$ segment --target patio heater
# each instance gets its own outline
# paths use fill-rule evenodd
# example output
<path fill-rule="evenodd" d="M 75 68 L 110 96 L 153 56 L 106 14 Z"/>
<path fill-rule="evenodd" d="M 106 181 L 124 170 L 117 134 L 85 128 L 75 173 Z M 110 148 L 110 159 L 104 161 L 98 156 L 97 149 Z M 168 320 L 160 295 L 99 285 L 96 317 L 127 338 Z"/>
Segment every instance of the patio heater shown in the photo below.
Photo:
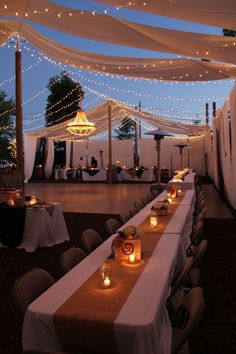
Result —
<path fill-rule="evenodd" d="M 166 136 L 173 136 L 173 135 L 166 131 L 162 130 L 159 127 L 158 129 L 145 133 L 145 134 L 149 135 L 153 135 L 156 142 L 157 160 L 157 170 L 156 181 L 159 186 L 160 183 L 160 146 L 161 148 L 160 141 Z"/>
<path fill-rule="evenodd" d="M 182 158 L 183 148 L 185 147 L 189 147 L 189 144 L 179 143 L 181 144 L 175 144 L 174 146 L 178 147 L 180 152 L 180 170 L 182 170 Z M 188 159 L 189 161 L 189 158 Z"/>

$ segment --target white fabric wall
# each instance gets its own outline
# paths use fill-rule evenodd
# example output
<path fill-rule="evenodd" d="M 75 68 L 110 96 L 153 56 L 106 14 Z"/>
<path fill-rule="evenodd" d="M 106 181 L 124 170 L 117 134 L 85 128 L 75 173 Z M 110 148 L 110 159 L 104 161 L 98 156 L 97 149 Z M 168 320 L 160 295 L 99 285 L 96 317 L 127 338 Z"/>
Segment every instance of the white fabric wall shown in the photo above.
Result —
<path fill-rule="evenodd" d="M 219 190 L 220 185 L 219 183 L 221 178 L 223 177 L 224 183 L 224 190 L 226 198 L 235 209 L 236 207 L 236 190 L 235 186 L 236 178 L 236 86 L 231 93 L 228 100 L 225 103 L 222 109 L 217 110 L 217 116 L 213 123 L 213 152 L 214 168 L 213 179 L 216 186 Z M 220 161 L 218 162 L 217 147 L 217 130 L 219 133 L 219 157 Z M 219 162 L 221 163 L 222 167 L 222 176 L 219 175 Z M 230 112 L 231 126 L 231 133 L 229 127 L 229 116 L 228 112 Z M 231 136 L 231 141 L 232 145 L 230 150 L 230 134 Z"/>
<path fill-rule="evenodd" d="M 45 175 L 46 179 L 50 179 L 51 177 L 54 160 L 54 141 L 50 139 L 46 139 L 46 160 L 44 169 L 45 173 Z"/>
<path fill-rule="evenodd" d="M 71 145 L 71 141 L 66 141 L 66 163 L 65 167 L 67 168 L 70 167 L 70 159 Z"/>
<path fill-rule="evenodd" d="M 132 140 L 112 140 L 112 164 L 116 164 L 118 160 L 121 166 L 126 165 L 126 167 L 133 167 L 134 162 L 133 161 L 133 144 Z M 109 159 L 109 152 L 108 141 L 88 141 L 88 164 L 90 165 L 92 155 L 97 159 L 99 169 L 101 166 L 101 162 L 100 155 L 99 151 L 103 151 L 102 155 L 103 157 L 103 165 L 105 169 L 108 165 Z M 83 158 L 84 167 L 86 164 L 86 144 L 85 140 L 80 142 L 74 142 L 73 155 L 73 165 L 77 167 L 80 161 L 80 157 L 84 157 Z"/>
<path fill-rule="evenodd" d="M 182 166 L 188 166 L 188 161 L 190 167 L 196 170 L 199 175 L 205 175 L 205 140 L 203 136 L 198 138 L 187 139 L 171 138 L 165 138 L 161 140 L 160 145 L 160 166 L 168 168 L 172 172 L 175 170 L 180 168 L 180 151 L 178 147 L 173 146 L 180 143 L 189 144 L 189 148 L 185 147 L 182 152 Z M 140 139 L 139 142 L 140 164 L 146 167 L 156 166 L 157 162 L 156 142 L 152 139 Z"/>
<path fill-rule="evenodd" d="M 213 175 L 213 179 L 216 186 L 219 190 L 219 179 L 218 162 L 218 155 L 217 150 L 218 138 L 217 131 L 219 131 L 219 118 L 215 118 L 213 122 L 213 158 L 214 162 Z"/>
<path fill-rule="evenodd" d="M 36 151 L 37 137 L 32 135 L 23 134 L 24 148 L 24 162 L 25 178 L 25 182 L 26 184 L 31 177 L 33 172 L 33 170 L 34 164 Z"/>
<path fill-rule="evenodd" d="M 209 127 L 208 126 L 207 131 L 205 137 L 205 141 L 207 157 L 207 172 L 208 174 L 211 178 L 213 181 L 214 173 L 214 167 L 213 150 L 213 146 L 211 136 L 211 128 Z"/>

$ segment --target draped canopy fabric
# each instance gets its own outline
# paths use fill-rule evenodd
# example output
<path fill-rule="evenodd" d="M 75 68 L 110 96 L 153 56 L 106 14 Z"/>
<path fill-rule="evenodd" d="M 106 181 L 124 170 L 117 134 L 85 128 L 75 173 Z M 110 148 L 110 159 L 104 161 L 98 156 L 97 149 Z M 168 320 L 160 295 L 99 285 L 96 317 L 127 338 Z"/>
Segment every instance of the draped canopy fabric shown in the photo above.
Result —
<path fill-rule="evenodd" d="M 51 57 L 65 63 L 81 69 L 112 73 L 113 74 L 129 76 L 138 78 L 175 81 L 192 81 L 215 80 L 236 77 L 236 65 L 222 64 L 212 62 L 189 59 L 180 59 L 170 58 L 166 59 L 148 58 L 133 58 L 114 56 L 95 54 L 74 49 L 60 44 L 43 35 L 27 24 L 18 20 L 0 20 L 0 28 L 2 32 L 0 39 L 1 43 L 8 40 L 14 33 L 18 33 L 38 49 Z"/>
<path fill-rule="evenodd" d="M 0 0 L 0 16 L 22 19 L 26 19 L 44 26 L 55 29 L 62 32 L 95 40 L 131 47 L 190 56 L 198 58 L 205 58 L 221 62 L 236 64 L 236 50 L 235 39 L 231 37 L 217 36 L 159 28 L 129 21 L 103 14 L 98 14 L 94 15 L 89 12 L 77 10 L 61 6 L 46 0 L 17 0 L 8 0 L 7 7 L 4 7 L 5 2 Z"/>
<path fill-rule="evenodd" d="M 182 124 L 172 121 L 167 121 L 151 115 L 144 112 L 141 112 L 118 102 L 110 101 L 106 101 L 86 113 L 88 120 L 95 123 L 96 129 L 93 135 L 97 135 L 100 133 L 108 131 L 108 106 L 111 105 L 111 113 L 112 123 L 113 127 L 122 121 L 127 115 L 135 117 L 139 117 L 147 120 L 155 126 L 168 131 L 172 133 L 179 134 L 189 135 L 200 134 L 204 134 L 206 127 L 201 125 L 201 126 Z M 71 134 L 65 129 L 68 123 L 73 121 L 74 118 L 71 119 L 63 122 L 52 126 L 39 129 L 32 131 L 26 133 L 32 135 L 39 137 L 46 137 L 51 138 L 55 140 L 77 140 L 82 139 Z"/>
<path fill-rule="evenodd" d="M 145 12 L 151 13 L 183 20 L 219 27 L 236 30 L 236 0 L 202 0 L 198 1 L 194 0 L 180 0 L 176 1 L 158 0 L 150 0 L 145 2 L 137 1 L 129 2 L 126 0 L 95 0 L 98 2 L 112 5 L 120 7 L 124 7 Z"/>

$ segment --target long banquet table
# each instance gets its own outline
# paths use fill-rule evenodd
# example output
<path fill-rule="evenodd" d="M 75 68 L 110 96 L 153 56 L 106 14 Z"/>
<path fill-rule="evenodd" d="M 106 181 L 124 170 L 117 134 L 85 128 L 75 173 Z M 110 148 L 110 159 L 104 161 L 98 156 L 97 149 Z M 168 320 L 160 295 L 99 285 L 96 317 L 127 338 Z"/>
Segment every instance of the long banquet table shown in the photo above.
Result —
<path fill-rule="evenodd" d="M 186 175 L 185 176 L 183 180 L 181 180 L 175 181 L 173 177 L 168 183 L 168 185 L 173 185 L 183 190 L 192 190 L 190 189 L 194 190 L 195 188 L 194 184 L 195 182 L 195 177 L 196 173 L 192 171 L 191 171 Z"/>
<path fill-rule="evenodd" d="M 188 213 L 192 208 L 191 204 L 194 199 L 194 194 L 187 191 L 180 202 L 176 207 L 167 226 L 162 232 L 154 231 L 144 234 L 142 240 L 158 238 L 157 243 L 151 252 L 147 252 L 146 247 L 142 247 L 143 256 L 141 262 L 131 266 L 125 261 L 119 265 L 119 274 L 117 275 L 116 268 L 117 260 L 110 259 L 112 239 L 116 236 L 113 235 L 37 299 L 29 305 L 25 315 L 23 327 L 23 349 L 29 349 L 34 348 L 56 350 L 94 350 L 98 348 L 123 354 L 157 354 L 169 354 L 171 350 L 171 326 L 165 304 L 170 290 L 170 285 L 174 273 L 179 271 L 183 264 L 185 257 L 185 231 L 184 227 Z M 116 302 L 117 296 L 126 285 L 122 278 L 131 272 L 138 272 L 139 267 L 143 267 L 138 278 L 124 302 L 115 314 L 111 313 L 113 320 L 109 323 L 111 308 Z M 97 282 L 99 266 L 105 261 L 109 261 L 113 270 L 113 286 L 108 289 L 100 289 Z M 165 191 L 144 208 L 124 225 L 139 225 L 145 221 L 150 213 L 151 206 L 155 201 L 162 200 L 167 195 Z M 73 305 L 68 313 L 63 314 L 64 306 L 72 300 Z M 68 321 L 64 328 L 58 327 L 57 318 Z M 179 226 L 175 228 L 170 226 L 174 218 Z M 65 331 L 70 338 L 65 338 Z M 146 253 L 151 253 L 148 259 Z M 182 213 L 184 209 L 187 213 Z"/>

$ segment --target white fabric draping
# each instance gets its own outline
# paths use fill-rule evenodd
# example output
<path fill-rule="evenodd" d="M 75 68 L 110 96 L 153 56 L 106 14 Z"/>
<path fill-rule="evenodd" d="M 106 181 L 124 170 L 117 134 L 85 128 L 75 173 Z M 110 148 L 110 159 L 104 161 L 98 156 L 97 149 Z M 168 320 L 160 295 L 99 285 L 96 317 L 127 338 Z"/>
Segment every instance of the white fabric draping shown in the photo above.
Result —
<path fill-rule="evenodd" d="M 236 207 L 236 191 L 234 187 L 235 183 L 236 173 L 236 157 L 235 153 L 236 143 L 236 111 L 235 107 L 236 103 L 236 86 L 229 96 L 227 100 L 222 108 L 217 110 L 217 116 L 213 123 L 213 153 L 211 156 L 214 162 L 214 170 L 213 177 L 215 185 L 218 189 L 221 187 L 220 182 L 224 182 L 224 190 L 226 198 L 235 209 Z M 218 170 L 221 163 L 222 171 Z"/>
<path fill-rule="evenodd" d="M 224 36 L 208 35 L 197 33 L 165 29 L 141 24 L 105 15 L 97 14 L 94 16 L 90 13 L 83 10 L 83 14 L 79 11 L 74 12 L 72 17 L 68 15 L 71 9 L 54 4 L 45 0 L 41 0 L 38 5 L 34 4 L 36 0 L 19 0 L 16 7 L 15 0 L 10 0 L 8 8 L 1 7 L 0 15 L 5 17 L 18 18 L 24 18 L 27 12 L 27 19 L 38 24 L 66 33 L 87 38 L 89 39 L 142 49 L 178 54 L 200 58 L 205 58 L 226 63 L 236 63 L 235 55 L 236 51 L 235 40 L 233 37 Z M 25 24 L 23 20 L 15 31 L 24 37 Z M 62 13 L 61 17 L 56 16 L 57 13 Z M 48 12 L 44 11 L 47 7 Z M 18 14 L 16 16 L 16 8 Z"/>
<path fill-rule="evenodd" d="M 219 174 L 218 165 L 219 167 L 218 154 L 219 136 L 219 119 L 216 117 L 213 121 L 213 150 L 214 168 L 213 174 L 214 178 L 214 182 L 217 188 L 219 189 Z M 218 116 L 220 111 L 218 109 Z"/>
<path fill-rule="evenodd" d="M 25 23 L 20 28 L 20 34 L 33 45 L 41 51 L 59 61 L 76 67 L 80 69 L 91 70 L 103 72 L 105 71 L 114 74 L 150 79 L 178 81 L 192 81 L 215 80 L 236 77 L 236 67 L 233 65 L 216 63 L 190 59 L 160 58 L 162 59 L 152 58 L 131 58 L 96 54 L 78 50 L 60 44 L 41 34 Z M 0 25 L 5 26 L 10 29 L 14 30 L 20 25 L 19 21 L 12 21 L 0 20 Z M 6 37 L 8 40 L 8 33 Z"/>
<path fill-rule="evenodd" d="M 188 124 L 182 124 L 172 121 L 165 120 L 144 112 L 142 112 L 117 101 L 110 100 L 102 103 L 93 109 L 85 113 L 88 119 L 88 120 L 95 123 L 96 129 L 93 134 L 96 135 L 105 131 L 108 132 L 108 106 L 111 105 L 111 111 L 112 125 L 115 126 L 125 118 L 129 114 L 138 117 L 142 118 L 149 121 L 155 126 L 162 129 L 173 133 L 186 135 L 191 134 L 204 134 L 206 127 L 201 125 L 197 126 Z M 73 118 L 64 122 L 48 127 L 41 128 L 27 133 L 39 137 L 49 137 L 55 140 L 79 140 L 80 138 L 66 131 L 66 127 L 68 123 L 73 121 L 75 119 Z"/>
<path fill-rule="evenodd" d="M 207 170 L 208 174 L 211 178 L 213 181 L 214 175 L 214 166 L 213 151 L 213 147 L 211 133 L 211 129 L 209 126 L 206 131 L 205 138 L 205 143 L 207 158 Z"/>
<path fill-rule="evenodd" d="M 65 168 L 66 168 L 70 167 L 70 163 L 71 149 L 71 143 L 70 141 L 66 141 L 66 161 Z"/>
<path fill-rule="evenodd" d="M 54 160 L 54 143 L 51 139 L 47 139 L 46 142 L 46 160 L 44 170 L 46 179 L 50 179 L 51 177 Z"/>
<path fill-rule="evenodd" d="M 209 25 L 236 30 L 236 4 L 235 0 L 228 0 L 224 1 L 220 0 L 210 0 L 204 1 L 186 0 L 170 1 L 162 0 L 148 1 L 144 3 L 140 1 L 136 2 L 132 2 L 129 8 L 127 0 L 96 0 L 97 2 L 114 5 L 120 7 L 124 6 L 133 10 L 137 10 L 154 14 L 158 14 L 162 16 L 172 17 L 178 19 Z"/>
<path fill-rule="evenodd" d="M 36 151 L 37 137 L 32 135 L 23 134 L 24 148 L 24 164 L 25 182 L 26 184 L 31 177 L 33 172 L 33 170 L 34 164 Z"/>

